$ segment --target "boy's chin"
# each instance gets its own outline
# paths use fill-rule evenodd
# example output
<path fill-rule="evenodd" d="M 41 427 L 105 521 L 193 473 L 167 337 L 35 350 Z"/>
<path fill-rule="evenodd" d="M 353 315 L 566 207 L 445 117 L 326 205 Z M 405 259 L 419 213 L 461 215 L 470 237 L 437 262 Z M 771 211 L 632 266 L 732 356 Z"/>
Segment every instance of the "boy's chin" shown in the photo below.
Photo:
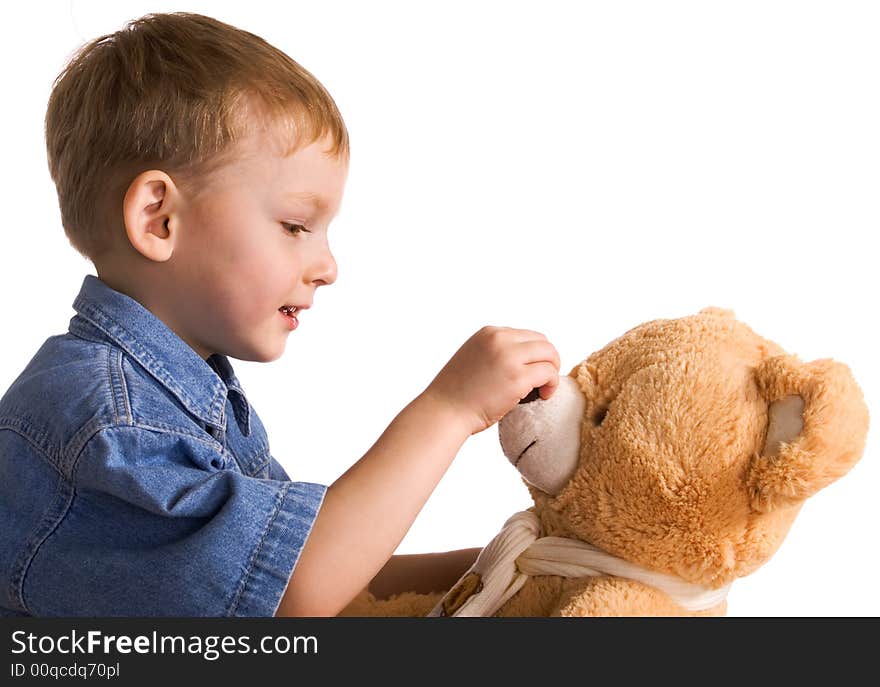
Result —
<path fill-rule="evenodd" d="M 273 362 L 281 358 L 285 351 L 286 347 L 286 340 L 280 344 L 273 347 L 265 347 L 254 352 L 253 357 L 246 359 L 255 362 L 266 363 Z"/>
<path fill-rule="evenodd" d="M 252 362 L 265 363 L 272 362 L 279 359 L 284 353 L 286 348 L 286 340 L 278 344 L 258 346 L 260 345 L 250 345 L 233 347 L 223 354 L 230 358 L 243 361 Z"/>

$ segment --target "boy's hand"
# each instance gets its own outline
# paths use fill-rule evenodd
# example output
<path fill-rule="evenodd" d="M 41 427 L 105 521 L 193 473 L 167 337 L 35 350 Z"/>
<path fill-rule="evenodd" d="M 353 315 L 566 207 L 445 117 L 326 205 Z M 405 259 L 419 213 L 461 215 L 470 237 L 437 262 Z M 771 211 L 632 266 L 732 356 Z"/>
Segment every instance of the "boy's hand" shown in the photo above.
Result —
<path fill-rule="evenodd" d="M 545 400 L 552 395 L 559 382 L 559 356 L 554 346 L 540 333 L 529 330 L 487 326 L 479 330 L 464 343 L 422 394 L 445 404 L 462 417 L 473 435 L 493 425 L 512 409 L 535 388 L 539 388 L 540 397 Z"/>

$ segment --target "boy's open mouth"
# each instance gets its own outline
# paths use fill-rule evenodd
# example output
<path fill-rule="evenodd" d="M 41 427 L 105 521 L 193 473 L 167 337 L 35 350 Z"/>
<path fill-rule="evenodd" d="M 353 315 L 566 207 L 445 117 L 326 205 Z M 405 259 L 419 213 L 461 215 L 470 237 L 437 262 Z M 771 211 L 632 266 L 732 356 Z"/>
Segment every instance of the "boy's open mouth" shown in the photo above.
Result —
<path fill-rule="evenodd" d="M 302 309 L 297 306 L 283 306 L 277 310 L 279 310 L 291 331 L 298 327 L 298 322 L 297 313 Z"/>

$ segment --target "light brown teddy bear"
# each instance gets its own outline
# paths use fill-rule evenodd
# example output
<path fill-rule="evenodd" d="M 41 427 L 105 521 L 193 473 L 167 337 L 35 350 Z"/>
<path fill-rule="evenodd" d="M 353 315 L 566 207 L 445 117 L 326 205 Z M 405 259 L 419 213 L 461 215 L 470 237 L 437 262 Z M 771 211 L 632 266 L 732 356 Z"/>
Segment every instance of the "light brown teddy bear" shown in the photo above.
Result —
<path fill-rule="evenodd" d="M 364 590 L 341 615 L 525 616 L 724 615 L 729 585 L 764 564 L 780 546 L 804 500 L 846 473 L 863 454 L 869 415 L 861 392 L 846 365 L 827 359 L 804 363 L 737 321 L 731 311 L 708 308 L 693 316 L 647 322 L 629 331 L 574 367 L 549 400 L 530 395 L 498 423 L 502 450 L 523 477 L 534 501 L 533 508 L 513 515 L 464 576 L 444 595 L 406 593 L 380 601 Z"/>

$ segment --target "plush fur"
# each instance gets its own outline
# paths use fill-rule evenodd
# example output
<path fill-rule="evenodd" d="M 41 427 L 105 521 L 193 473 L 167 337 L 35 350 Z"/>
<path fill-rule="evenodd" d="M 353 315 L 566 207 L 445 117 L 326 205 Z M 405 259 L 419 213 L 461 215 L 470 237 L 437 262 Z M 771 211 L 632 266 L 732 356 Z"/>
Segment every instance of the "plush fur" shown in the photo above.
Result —
<path fill-rule="evenodd" d="M 656 320 L 637 326 L 575 366 L 569 373 L 586 399 L 580 423 L 580 450 L 574 471 L 556 494 L 548 494 L 526 481 L 545 535 L 576 538 L 638 565 L 715 589 L 756 570 L 777 551 L 805 499 L 845 474 L 862 455 L 868 427 L 868 409 L 847 365 L 827 359 L 804 363 L 754 332 L 728 311 L 709 307 L 696 315 L 670 320 Z M 724 615 L 726 603 L 698 613 L 687 612 L 658 590 L 638 582 L 610 576 L 573 579 L 544 575 L 532 577 L 495 615 L 506 616 Z M 346 608 L 342 615 L 425 615 L 442 596 L 409 593 L 379 601 L 365 591 Z M 795 402 L 794 429 L 772 429 L 776 407 Z"/>

